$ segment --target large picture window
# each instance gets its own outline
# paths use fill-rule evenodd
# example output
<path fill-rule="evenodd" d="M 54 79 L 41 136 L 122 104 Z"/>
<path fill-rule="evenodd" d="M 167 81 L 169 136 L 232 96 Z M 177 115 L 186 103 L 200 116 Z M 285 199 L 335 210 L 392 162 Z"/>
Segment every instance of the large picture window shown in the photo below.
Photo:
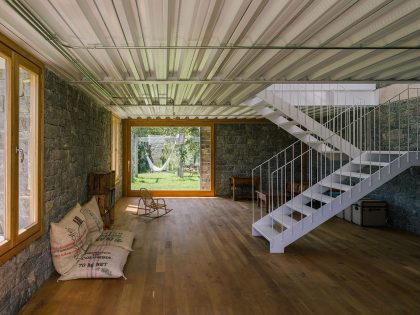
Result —
<path fill-rule="evenodd" d="M 135 195 L 142 187 L 153 191 L 155 195 L 174 196 L 209 196 L 213 195 L 212 138 L 213 126 L 209 124 L 179 121 L 174 125 L 166 125 L 165 122 L 143 121 L 138 124 L 134 120 L 126 131 L 129 137 L 128 143 L 130 148 L 128 155 L 129 162 L 127 187 L 129 195 Z"/>
<path fill-rule="evenodd" d="M 2 44 L 3 37 L 0 37 L 0 264 L 11 257 L 43 232 L 42 211 L 42 106 L 42 68 L 39 63 L 23 56 L 13 43 Z"/>

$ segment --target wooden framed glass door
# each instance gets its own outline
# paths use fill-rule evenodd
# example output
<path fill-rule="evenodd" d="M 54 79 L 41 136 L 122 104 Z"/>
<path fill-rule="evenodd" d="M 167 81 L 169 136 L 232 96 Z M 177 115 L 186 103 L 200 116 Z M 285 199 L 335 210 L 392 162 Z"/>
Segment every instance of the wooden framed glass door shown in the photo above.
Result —
<path fill-rule="evenodd" d="M 195 120 L 178 120 L 174 121 L 162 120 L 125 120 L 124 125 L 124 138 L 125 142 L 124 181 L 125 191 L 128 196 L 137 196 L 141 187 L 152 191 L 155 196 L 214 196 L 214 169 L 213 165 L 214 147 L 213 143 L 214 133 L 213 123 Z"/>

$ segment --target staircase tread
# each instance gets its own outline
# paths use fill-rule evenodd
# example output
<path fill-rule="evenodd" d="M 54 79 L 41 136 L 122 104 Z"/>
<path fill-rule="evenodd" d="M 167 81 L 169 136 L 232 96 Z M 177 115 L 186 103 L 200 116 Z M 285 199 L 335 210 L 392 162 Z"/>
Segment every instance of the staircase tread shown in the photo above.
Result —
<path fill-rule="evenodd" d="M 325 149 L 320 152 L 320 153 L 325 154 L 336 154 L 340 153 L 340 152 L 333 149 L 334 148 L 326 147 Z"/>
<path fill-rule="evenodd" d="M 323 140 L 309 140 L 305 142 L 309 143 L 318 144 L 322 144 L 326 142 Z"/>
<path fill-rule="evenodd" d="M 328 187 L 337 189 L 345 191 L 351 190 L 352 186 L 338 183 L 336 182 L 332 182 L 328 180 L 322 180 L 318 183 L 325 187 Z"/>
<path fill-rule="evenodd" d="M 366 153 L 370 153 L 387 155 L 391 154 L 393 155 L 397 155 L 401 154 L 402 155 L 408 153 L 408 151 L 389 151 L 383 150 L 381 151 L 365 151 Z"/>
<path fill-rule="evenodd" d="M 278 123 L 279 126 L 293 125 L 297 125 L 297 122 L 296 122 L 292 120 L 286 120 L 288 121 L 283 121 Z M 282 117 L 284 118 L 283 115 Z"/>
<path fill-rule="evenodd" d="M 260 109 L 259 112 L 260 114 L 264 116 L 272 114 L 272 113 L 276 111 L 274 110 L 268 106 L 265 107 Z"/>
<path fill-rule="evenodd" d="M 389 164 L 389 162 L 381 162 L 365 160 L 361 160 L 358 158 L 356 158 L 351 161 L 352 164 L 366 165 L 381 166 L 385 166 Z"/>
<path fill-rule="evenodd" d="M 272 111 L 271 113 L 265 114 L 264 113 L 264 117 L 266 117 L 268 119 L 272 118 L 276 118 L 280 116 L 283 117 L 283 115 L 280 111 L 276 110 L 278 111 Z"/>
<path fill-rule="evenodd" d="M 302 131 L 290 132 L 290 133 L 294 135 L 305 135 L 312 134 L 312 131 L 308 130 L 304 131 L 306 130 L 300 130 Z"/>
<path fill-rule="evenodd" d="M 320 193 L 316 193 L 309 191 L 305 192 L 304 191 L 303 195 L 309 198 L 324 202 L 324 203 L 328 203 L 331 202 L 334 198 L 327 195 L 322 194 Z"/>
<path fill-rule="evenodd" d="M 265 225 L 261 223 L 254 223 L 253 226 L 263 237 L 270 241 L 278 235 L 281 233 L 279 232 L 270 225 Z"/>
<path fill-rule="evenodd" d="M 338 171 L 335 172 L 336 175 L 340 175 L 344 176 L 357 178 L 361 178 L 365 179 L 370 177 L 370 175 L 369 174 L 357 172 L 343 171 L 338 170 Z"/>
<path fill-rule="evenodd" d="M 289 201 L 289 202 L 286 203 L 286 206 L 294 210 L 302 213 L 308 216 L 316 212 L 316 209 L 314 209 L 310 207 L 297 202 L 293 203 Z"/>
<path fill-rule="evenodd" d="M 294 224 L 298 222 L 289 216 L 288 215 L 273 211 L 270 215 L 274 220 L 287 228 L 289 228 Z"/>
<path fill-rule="evenodd" d="M 273 211 L 271 212 L 277 212 L 275 213 L 286 215 L 290 215 L 291 211 L 291 210 L 286 208 L 282 206 L 280 206 L 280 207 L 276 209 Z"/>
<path fill-rule="evenodd" d="M 259 102 L 255 104 L 250 106 L 252 108 L 255 110 L 257 110 L 257 111 L 262 109 L 268 107 L 268 104 L 266 102 L 262 101 L 260 102 Z"/>

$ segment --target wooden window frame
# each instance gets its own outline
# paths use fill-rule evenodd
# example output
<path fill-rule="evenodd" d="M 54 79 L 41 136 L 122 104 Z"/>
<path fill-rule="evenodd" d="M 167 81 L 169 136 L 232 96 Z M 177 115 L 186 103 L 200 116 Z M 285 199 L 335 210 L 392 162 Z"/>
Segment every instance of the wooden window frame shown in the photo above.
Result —
<path fill-rule="evenodd" d="M 115 171 L 115 181 L 118 182 L 120 181 L 122 176 L 121 177 L 120 167 L 121 163 L 120 158 L 120 143 L 121 123 L 121 119 L 114 115 L 112 115 L 111 126 L 111 169 Z"/>
<path fill-rule="evenodd" d="M 44 117 L 43 107 L 44 97 L 44 67 L 41 62 L 2 34 L 0 34 L 0 53 L 8 62 L 8 82 L 7 115 L 6 123 L 7 133 L 5 158 L 6 156 L 5 173 L 5 241 L 0 247 L 0 265 L 4 263 L 23 249 L 35 240 L 44 234 L 44 216 L 43 189 L 43 166 L 44 150 L 43 139 Z M 19 234 L 19 191 L 18 186 L 19 158 L 14 149 L 17 145 L 18 141 L 19 115 L 19 66 L 35 74 L 37 82 L 36 87 L 36 98 L 37 103 L 36 108 L 34 121 L 36 135 L 35 146 L 32 146 L 32 152 L 31 156 L 35 156 L 33 184 L 34 186 L 35 210 L 36 222 Z"/>
<path fill-rule="evenodd" d="M 215 147 L 214 143 L 215 137 L 215 126 L 214 121 L 193 119 L 179 119 L 175 120 L 157 119 L 150 120 L 146 119 L 129 119 L 123 121 L 123 195 L 131 197 L 139 196 L 140 192 L 139 191 L 131 190 L 129 171 L 131 162 L 131 148 L 130 133 L 131 127 L 189 127 L 187 126 L 196 127 L 211 127 L 211 183 L 210 190 L 206 191 L 202 190 L 186 190 L 182 191 L 170 190 L 159 190 L 153 191 L 153 196 L 174 197 L 214 197 L 215 193 Z"/>
<path fill-rule="evenodd" d="M 13 221 L 11 211 L 11 200 L 9 191 L 11 186 L 11 176 L 9 172 L 7 172 L 11 167 L 10 149 L 4 151 L 4 182 L 4 233 L 5 239 L 0 246 L 0 258 L 12 249 L 13 245 L 11 241 L 12 235 L 12 231 L 11 226 Z M 9 80 L 7 90 L 7 110 L 5 114 L 5 120 L 6 124 L 4 129 L 7 136 L 5 139 L 5 149 L 11 148 L 11 126 L 10 122 L 11 118 L 10 110 L 11 96 L 12 91 L 10 82 L 11 78 L 12 70 L 12 50 L 0 42 L 0 57 L 4 58 L 8 64 L 7 79 Z"/>

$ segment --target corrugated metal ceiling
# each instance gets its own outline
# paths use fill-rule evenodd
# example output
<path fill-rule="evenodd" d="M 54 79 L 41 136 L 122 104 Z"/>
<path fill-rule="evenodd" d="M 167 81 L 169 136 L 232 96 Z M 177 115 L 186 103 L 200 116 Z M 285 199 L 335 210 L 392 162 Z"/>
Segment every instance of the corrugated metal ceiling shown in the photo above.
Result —
<path fill-rule="evenodd" d="M 67 78 L 92 93 L 106 106 L 123 118 L 130 117 L 253 118 L 257 113 L 240 104 L 274 81 L 325 81 L 416 80 L 420 79 L 420 55 L 417 49 L 282 49 L 272 46 L 343 47 L 387 47 L 420 45 L 420 0 L 395 1 L 385 0 L 320 0 L 316 1 L 282 0 L 150 0 L 146 1 L 124 0 L 11 0 L 0 4 L 1 29 L 14 36 L 41 54 L 48 64 Z M 22 5 L 43 24 L 68 53 L 82 64 L 108 93 L 99 90 L 88 81 L 84 75 L 62 56 L 21 17 L 10 7 L 17 4 Z"/>

